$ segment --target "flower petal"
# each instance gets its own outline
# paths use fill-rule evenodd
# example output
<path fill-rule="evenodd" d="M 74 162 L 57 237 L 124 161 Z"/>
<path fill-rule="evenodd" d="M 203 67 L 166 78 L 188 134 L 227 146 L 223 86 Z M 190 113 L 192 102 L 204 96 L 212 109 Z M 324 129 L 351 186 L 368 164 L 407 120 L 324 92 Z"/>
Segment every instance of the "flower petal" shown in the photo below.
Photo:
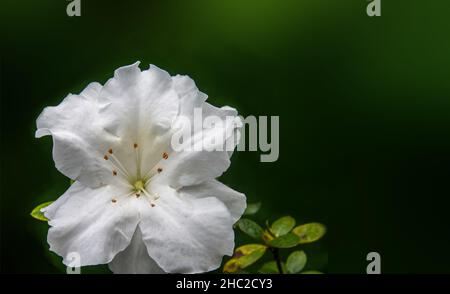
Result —
<path fill-rule="evenodd" d="M 209 127 L 204 125 L 201 130 L 195 130 L 193 117 L 187 117 L 192 123 L 191 130 L 193 130 L 192 136 L 182 143 L 189 148 L 183 148 L 180 150 L 172 150 L 168 159 L 159 163 L 165 172 L 158 179 L 161 183 L 165 183 L 176 189 L 186 186 L 196 185 L 208 180 L 214 179 L 222 175 L 223 172 L 227 170 L 230 164 L 230 160 L 231 152 L 227 152 L 234 149 L 238 142 L 237 137 L 239 127 L 236 110 L 229 107 L 218 108 L 203 102 L 201 110 L 203 118 L 214 116 L 220 119 L 222 123 Z"/>
<path fill-rule="evenodd" d="M 188 191 L 177 191 L 166 186 L 155 186 L 152 191 L 157 193 L 161 196 L 156 202 L 156 206 L 141 205 L 141 221 L 139 225 L 149 254 L 159 265 L 164 271 L 172 273 L 197 273 L 210 271 L 220 267 L 223 255 L 231 255 L 234 247 L 234 233 L 232 227 L 233 223 L 232 218 L 225 205 L 216 198 L 212 197 L 195 199 Z"/>
<path fill-rule="evenodd" d="M 115 72 L 114 77 L 106 82 L 100 94 L 99 100 L 104 106 L 102 112 L 110 114 L 118 118 L 117 123 L 109 127 L 113 133 L 122 138 L 127 137 L 131 137 L 138 138 L 140 132 L 147 134 L 151 131 L 165 131 L 170 128 L 178 113 L 179 105 L 179 97 L 173 86 L 171 76 L 166 72 L 153 65 L 147 70 L 141 72 L 139 68 L 139 61 L 135 64 L 119 68 Z"/>
<path fill-rule="evenodd" d="M 124 251 L 119 252 L 109 264 L 109 268 L 116 274 L 163 274 L 165 273 L 158 265 L 149 255 L 146 247 L 142 239 L 142 234 L 139 227 L 137 227 L 130 244 Z"/>
<path fill-rule="evenodd" d="M 200 109 L 208 97 L 207 95 L 199 91 L 195 83 L 189 76 L 183 75 L 177 75 L 172 77 L 174 87 L 177 92 L 180 99 L 180 108 L 179 115 L 185 116 L 190 118 L 193 114 L 194 108 L 199 107 Z"/>
<path fill-rule="evenodd" d="M 112 118 L 99 115 L 99 106 L 97 101 L 97 97 L 101 87 L 98 83 L 92 83 L 79 95 L 68 95 L 58 106 L 52 107 L 46 107 L 37 119 L 37 125 L 36 138 L 51 134 L 53 138 L 53 157 L 57 169 L 65 175 L 72 179 L 80 181 L 91 187 L 96 187 L 108 182 L 111 172 L 107 167 L 103 159 L 103 153 L 113 144 L 117 141 L 117 138 L 103 128 L 108 124 L 108 120 Z"/>
<path fill-rule="evenodd" d="M 106 129 L 120 138 L 125 148 L 118 148 L 118 156 L 125 159 L 124 165 L 131 171 L 137 171 L 133 145 L 138 144 L 142 164 L 141 169 L 145 175 L 162 157 L 157 150 L 167 150 L 170 143 L 171 128 L 179 110 L 179 97 L 174 87 L 171 76 L 165 71 L 153 65 L 147 70 L 140 71 L 138 63 L 120 68 L 115 71 L 114 77 L 106 82 L 100 94 L 99 100 L 102 105 L 101 113 L 106 116 L 116 117 L 115 123 L 108 125 Z"/>
<path fill-rule="evenodd" d="M 48 232 L 47 240 L 50 245 L 50 250 L 63 257 L 63 263 L 67 265 L 71 261 L 67 260 L 68 253 L 75 252 L 80 254 L 81 266 L 109 263 L 117 253 L 125 249 L 131 240 L 139 221 L 139 214 L 135 197 L 124 196 L 124 191 L 111 186 L 104 186 L 95 190 L 84 186 L 78 182 L 74 182 L 66 192 L 51 205 L 43 209 L 45 216 L 50 219 L 49 223 L 51 227 Z"/>
<path fill-rule="evenodd" d="M 227 186 L 216 180 L 211 180 L 194 186 L 184 187 L 182 190 L 187 197 L 194 199 L 198 199 L 210 197 L 214 197 L 223 202 L 228 209 L 232 217 L 233 223 L 237 221 L 242 215 L 245 210 L 246 206 L 246 199 L 245 195 L 232 189 Z"/>

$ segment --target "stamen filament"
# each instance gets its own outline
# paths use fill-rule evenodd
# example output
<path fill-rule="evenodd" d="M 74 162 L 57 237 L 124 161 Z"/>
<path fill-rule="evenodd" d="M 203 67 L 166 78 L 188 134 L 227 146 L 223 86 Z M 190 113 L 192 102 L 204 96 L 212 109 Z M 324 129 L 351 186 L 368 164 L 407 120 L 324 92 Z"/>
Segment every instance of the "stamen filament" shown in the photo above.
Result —
<path fill-rule="evenodd" d="M 158 200 L 159 199 L 159 195 L 155 193 L 156 194 L 151 194 L 148 192 L 144 189 L 144 188 L 140 190 L 149 198 L 151 202 L 154 201 Z"/>
<path fill-rule="evenodd" d="M 147 178 L 148 175 L 148 178 L 144 184 L 145 187 L 149 182 L 150 182 L 152 178 L 156 173 L 154 171 L 153 174 L 151 174 L 149 173 L 155 169 L 153 169 L 148 173 L 147 174 L 145 178 L 144 176 L 144 179 Z"/>
<path fill-rule="evenodd" d="M 158 170 L 160 167 L 156 166 L 154 167 L 148 171 L 144 177 L 141 178 L 146 179 L 145 185 L 149 183 L 150 179 L 157 174 L 160 173 Z M 162 172 L 162 169 L 161 170 Z"/>
<path fill-rule="evenodd" d="M 111 201 L 112 203 L 116 203 L 120 197 L 121 198 L 122 198 L 130 196 L 131 195 L 135 193 L 133 192 L 127 194 L 121 195 L 117 197 L 112 198 Z"/>
<path fill-rule="evenodd" d="M 109 156 L 113 159 L 114 159 L 114 163 L 111 159 L 111 162 L 117 169 L 121 171 L 124 176 L 128 179 L 132 178 L 131 177 L 129 172 L 128 171 L 121 163 L 113 153 L 112 154 L 111 152 Z M 116 164 L 117 162 L 117 166 Z"/>
<path fill-rule="evenodd" d="M 124 186 L 124 187 L 129 188 L 133 188 L 133 187 L 128 180 L 122 177 L 115 177 L 120 181 L 118 182 Z"/>
<path fill-rule="evenodd" d="M 140 150 L 138 150 L 138 144 L 136 143 L 134 143 L 133 148 L 134 148 L 136 164 L 136 178 L 140 179 L 141 177 L 141 169 L 140 154 Z"/>

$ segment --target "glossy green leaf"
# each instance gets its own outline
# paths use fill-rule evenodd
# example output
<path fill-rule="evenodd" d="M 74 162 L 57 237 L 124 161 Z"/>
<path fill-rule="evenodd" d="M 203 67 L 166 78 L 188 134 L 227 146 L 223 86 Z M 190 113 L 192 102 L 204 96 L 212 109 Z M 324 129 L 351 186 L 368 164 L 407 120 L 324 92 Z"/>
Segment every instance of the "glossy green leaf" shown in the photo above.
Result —
<path fill-rule="evenodd" d="M 46 207 L 52 203 L 53 203 L 53 201 L 49 201 L 41 204 L 36 207 L 31 211 L 30 215 L 34 218 L 41 221 L 48 221 L 48 220 L 40 210 Z"/>
<path fill-rule="evenodd" d="M 281 236 L 267 242 L 268 245 L 272 247 L 281 248 L 290 248 L 295 246 L 298 245 L 299 240 L 298 236 L 292 233 L 288 233 L 288 234 Z"/>
<path fill-rule="evenodd" d="M 304 271 L 299 274 L 323 274 L 322 272 L 313 270 L 307 270 L 309 271 Z"/>
<path fill-rule="evenodd" d="M 241 230 L 245 233 L 251 237 L 256 239 L 260 239 L 262 238 L 263 230 L 257 223 L 251 220 L 245 218 L 241 218 L 237 223 L 238 228 Z"/>
<path fill-rule="evenodd" d="M 260 244 L 247 244 L 249 245 L 244 245 L 237 248 L 233 256 L 224 266 L 223 271 L 227 273 L 235 273 L 251 265 L 261 258 L 267 250 L 267 246 Z"/>
<path fill-rule="evenodd" d="M 258 273 L 267 274 L 279 274 L 278 265 L 277 267 L 276 261 L 272 261 L 265 263 L 258 271 Z M 286 271 L 286 267 L 284 263 L 281 263 L 281 266 L 284 274 Z"/>
<path fill-rule="evenodd" d="M 307 255 L 303 252 L 305 251 L 293 251 L 289 256 L 286 262 L 286 272 L 291 274 L 295 274 L 300 272 L 305 266 L 307 262 Z"/>
<path fill-rule="evenodd" d="M 293 229 L 293 233 L 297 235 L 300 239 L 299 243 L 302 244 L 306 243 L 310 243 L 319 240 L 326 232 L 326 228 L 323 224 L 317 223 L 307 223 L 309 224 L 304 224 L 296 227 Z"/>
<path fill-rule="evenodd" d="M 258 203 L 251 203 L 247 204 L 246 210 L 244 211 L 244 215 L 251 215 L 255 214 L 260 210 L 261 206 L 261 202 L 256 202 Z"/>
<path fill-rule="evenodd" d="M 252 264 L 262 257 L 266 251 L 267 247 L 267 246 L 260 244 L 247 244 L 249 245 L 244 245 L 237 248 L 233 256 L 234 258 L 238 259 L 239 265 L 241 269 L 243 269 L 248 266 Z"/>
<path fill-rule="evenodd" d="M 293 217 L 289 216 L 285 216 L 277 220 L 271 225 L 270 230 L 276 237 L 282 236 L 290 232 L 294 227 L 296 223 L 295 219 Z"/>

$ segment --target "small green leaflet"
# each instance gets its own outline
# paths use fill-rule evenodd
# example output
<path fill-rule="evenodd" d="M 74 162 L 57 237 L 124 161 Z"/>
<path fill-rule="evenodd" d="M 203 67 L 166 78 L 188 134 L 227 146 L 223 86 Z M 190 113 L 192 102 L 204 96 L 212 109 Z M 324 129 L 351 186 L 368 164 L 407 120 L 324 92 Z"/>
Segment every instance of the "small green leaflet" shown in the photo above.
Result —
<path fill-rule="evenodd" d="M 251 220 L 245 218 L 241 218 L 237 223 L 238 228 L 248 235 L 256 239 L 260 239 L 262 238 L 263 230 L 257 223 Z"/>
<path fill-rule="evenodd" d="M 257 213 L 260 210 L 261 206 L 261 202 L 257 202 L 255 203 L 251 203 L 247 204 L 246 210 L 244 211 L 244 215 L 253 215 Z"/>
<path fill-rule="evenodd" d="M 292 232 L 297 235 L 300 239 L 299 243 L 302 244 L 314 242 L 320 239 L 326 232 L 326 228 L 323 224 L 319 223 L 308 223 L 295 227 Z"/>
<path fill-rule="evenodd" d="M 289 233 L 287 234 L 279 237 L 268 241 L 267 244 L 272 247 L 279 248 L 290 248 L 295 246 L 298 245 L 299 241 L 299 237 L 293 233 Z"/>
<path fill-rule="evenodd" d="M 289 216 L 285 216 L 277 220 L 271 225 L 270 230 L 276 237 L 282 236 L 290 232 L 294 227 L 296 223 L 295 219 L 293 217 Z"/>
<path fill-rule="evenodd" d="M 286 263 L 286 267 L 287 273 L 291 274 L 295 274 L 300 272 L 305 266 L 307 261 L 307 257 L 304 251 L 293 251 L 289 256 Z"/>

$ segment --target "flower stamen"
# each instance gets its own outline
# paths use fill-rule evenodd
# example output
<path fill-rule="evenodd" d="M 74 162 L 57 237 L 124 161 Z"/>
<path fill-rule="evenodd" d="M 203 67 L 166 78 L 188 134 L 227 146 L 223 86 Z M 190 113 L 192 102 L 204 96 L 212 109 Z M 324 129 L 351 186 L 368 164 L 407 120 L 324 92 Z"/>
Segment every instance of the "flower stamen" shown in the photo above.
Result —
<path fill-rule="evenodd" d="M 108 161 L 111 162 L 112 166 L 116 169 L 114 170 L 119 170 L 124 176 L 127 180 L 131 178 L 130 174 L 128 171 L 122 164 L 114 154 L 112 149 L 111 147 L 108 151 L 108 152 L 110 155 L 109 156 L 105 154 L 103 158 Z M 111 159 L 113 160 L 110 160 Z"/>
<path fill-rule="evenodd" d="M 133 194 L 135 192 L 130 192 L 132 193 L 128 193 L 117 197 L 112 198 L 111 201 L 113 203 L 117 203 L 119 197 L 120 198 L 127 197 Z"/>
<path fill-rule="evenodd" d="M 141 178 L 141 165 L 140 154 L 140 150 L 138 150 L 138 144 L 136 143 L 134 143 L 133 146 L 135 152 L 136 168 L 136 178 Z"/>
<path fill-rule="evenodd" d="M 149 171 L 149 174 L 148 172 L 145 178 L 147 178 L 147 180 L 145 182 L 144 186 L 148 186 L 147 185 L 151 180 L 154 175 L 156 175 L 155 171 L 153 170 L 155 169 L 153 169 Z"/>
<path fill-rule="evenodd" d="M 150 193 L 143 188 L 142 191 L 147 198 L 149 199 L 150 203 L 150 204 L 153 208 L 155 206 L 154 201 L 158 200 L 159 199 L 159 195 L 157 193 L 151 194 L 153 193 Z"/>
<path fill-rule="evenodd" d="M 133 143 L 132 147 L 133 147 L 135 156 L 136 164 L 136 174 L 132 177 L 129 172 L 125 167 L 114 154 L 112 147 L 108 149 L 106 154 L 104 154 L 104 160 L 109 161 L 113 167 L 112 172 L 112 176 L 118 176 L 119 171 L 124 177 L 117 177 L 121 182 L 123 181 L 126 186 L 131 188 L 131 192 L 125 196 L 135 195 L 136 199 L 140 197 L 142 193 L 148 198 L 152 207 L 156 206 L 155 205 L 155 201 L 159 199 L 159 195 L 156 193 L 152 193 L 148 192 L 145 188 L 152 178 L 153 176 L 162 172 L 163 168 L 159 166 L 155 166 L 151 169 L 148 172 L 143 178 L 141 175 L 141 156 L 138 143 Z M 161 155 L 164 159 L 168 159 L 169 153 L 165 152 Z M 114 197 L 111 201 L 115 204 L 118 200 Z"/>
<path fill-rule="evenodd" d="M 145 186 L 149 183 L 152 177 L 156 174 L 155 167 L 151 169 L 146 173 L 147 174 L 143 177 L 141 178 L 146 179 Z"/>

